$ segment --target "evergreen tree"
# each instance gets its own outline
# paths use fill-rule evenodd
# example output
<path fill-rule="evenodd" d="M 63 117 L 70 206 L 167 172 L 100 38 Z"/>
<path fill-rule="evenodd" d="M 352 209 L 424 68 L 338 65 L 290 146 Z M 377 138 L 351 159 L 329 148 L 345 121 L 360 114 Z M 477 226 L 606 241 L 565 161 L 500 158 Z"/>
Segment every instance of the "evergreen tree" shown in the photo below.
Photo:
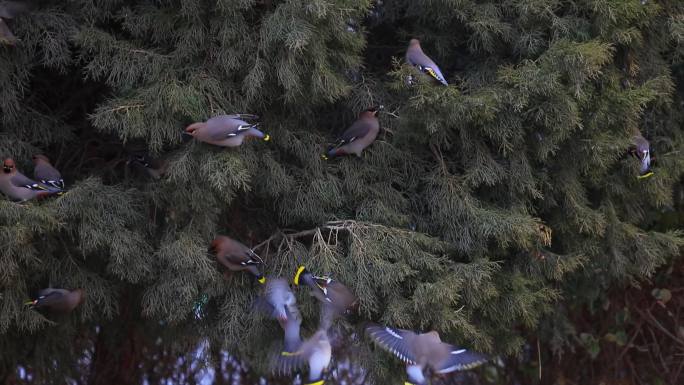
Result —
<path fill-rule="evenodd" d="M 207 248 L 214 236 L 225 233 L 253 248 L 265 261 L 267 275 L 292 277 L 299 265 L 334 276 L 360 296 L 360 314 L 336 324 L 337 339 L 379 384 L 404 379 L 400 364 L 362 338 L 361 322 L 368 320 L 404 328 L 439 331 L 445 341 L 503 358 L 520 355 L 530 335 L 560 352 L 576 343 L 569 315 L 577 307 L 599 302 L 608 290 L 650 278 L 656 269 L 680 255 L 684 239 L 680 231 L 653 228 L 658 213 L 675 208 L 673 188 L 683 175 L 684 4 L 676 1 L 602 0 L 508 0 L 504 1 L 234 0 L 71 0 L 38 2 L 29 12 L 6 22 L 19 40 L 15 46 L 0 45 L 0 156 L 14 158 L 20 170 L 31 176 L 31 154 L 44 153 L 63 174 L 69 192 L 61 196 L 20 204 L 0 199 L 0 383 L 16 381 L 18 368 L 31 376 L 24 383 L 152 383 L 171 377 L 145 362 L 145 354 L 173 359 L 175 352 L 189 352 L 206 339 L 218 363 L 222 348 L 249 364 L 259 376 L 267 374 L 267 356 L 282 346 L 282 331 L 251 308 L 260 288 L 247 273 L 224 276 Z M 248 141 L 238 148 L 225 149 L 182 138 L 185 126 L 223 113 L 258 113 L 271 142 Z M 360 160 L 350 157 L 322 161 L 320 154 L 365 108 L 382 104 L 381 134 Z M 22 306 L 28 296 L 45 287 L 85 288 L 87 301 L 69 316 L 57 317 Z M 450 85 L 443 87 L 404 62 L 404 52 L 411 37 L 420 39 L 424 49 L 440 66 Z M 636 131 L 649 140 L 656 158 L 655 175 L 639 180 L 639 162 L 628 154 Z M 154 180 L 130 167 L 130 157 L 141 152 L 169 163 L 163 177 Z M 297 290 L 306 336 L 316 331 L 319 309 L 306 290 Z"/>

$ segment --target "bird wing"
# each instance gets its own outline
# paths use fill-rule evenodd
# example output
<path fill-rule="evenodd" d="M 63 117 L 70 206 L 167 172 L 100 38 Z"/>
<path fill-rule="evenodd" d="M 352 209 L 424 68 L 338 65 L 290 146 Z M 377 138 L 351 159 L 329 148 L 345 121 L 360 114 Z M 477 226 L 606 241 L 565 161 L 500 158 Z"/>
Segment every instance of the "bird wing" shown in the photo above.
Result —
<path fill-rule="evenodd" d="M 260 117 L 258 115 L 250 114 L 237 113 L 239 114 L 224 115 L 222 116 L 227 117 L 233 119 L 242 119 L 255 120 L 259 118 Z"/>
<path fill-rule="evenodd" d="M 206 123 L 206 128 L 212 140 L 222 140 L 239 135 L 240 133 L 256 126 L 258 124 L 250 124 L 234 117 L 236 115 L 221 115 L 209 119 Z"/>
<path fill-rule="evenodd" d="M 288 352 L 284 351 L 279 353 L 273 364 L 273 370 L 281 374 L 287 374 L 299 369 L 303 369 L 308 362 L 308 358 L 314 349 L 316 341 L 310 338 L 302 343 L 296 351 L 292 352 Z"/>
<path fill-rule="evenodd" d="M 233 254 L 232 256 L 235 263 L 238 263 L 243 266 L 255 265 L 259 265 L 263 264 L 263 260 L 255 253 L 251 249 L 247 249 L 242 252 L 238 254 Z"/>
<path fill-rule="evenodd" d="M 352 311 L 358 304 L 358 299 L 351 291 L 348 287 L 338 281 L 332 281 L 327 286 L 327 293 L 326 297 L 333 306 L 338 314 L 346 313 Z"/>
<path fill-rule="evenodd" d="M 67 293 L 65 290 L 55 289 L 44 289 L 39 292 L 38 298 L 36 298 L 35 306 L 50 306 L 60 302 L 64 298 Z"/>
<path fill-rule="evenodd" d="M 419 49 L 410 49 L 407 51 L 406 58 L 407 62 L 412 65 L 417 67 L 420 71 L 427 74 L 443 84 L 447 84 L 447 83 L 438 65 L 423 52 Z"/>
<path fill-rule="evenodd" d="M 446 86 L 448 84 L 445 79 L 438 66 L 435 65 L 434 67 L 426 66 L 421 66 L 419 67 L 421 71 L 427 74 Z"/>
<path fill-rule="evenodd" d="M 369 122 L 362 120 L 357 120 L 340 136 L 338 140 L 332 148 L 338 148 L 344 145 L 352 142 L 359 138 L 366 136 L 370 130 L 370 126 Z"/>
<path fill-rule="evenodd" d="M 43 183 L 51 186 L 57 188 L 63 188 L 63 181 L 60 172 L 50 165 L 46 164 L 40 164 L 35 167 L 34 172 L 34 177 L 39 180 Z"/>
<path fill-rule="evenodd" d="M 29 8 L 27 4 L 22 2 L 8 1 L 0 2 L 0 18 L 11 19 L 27 11 Z"/>
<path fill-rule="evenodd" d="M 384 349 L 393 354 L 405 363 L 411 365 L 416 364 L 416 359 L 410 347 L 411 342 L 417 336 L 414 332 L 407 330 L 377 325 L 366 326 L 366 331 L 374 341 L 376 343 Z"/>
<path fill-rule="evenodd" d="M 483 354 L 456 347 L 456 346 L 446 344 L 449 348 L 449 355 L 440 362 L 437 365 L 434 369 L 439 374 L 444 374 L 456 371 L 472 369 L 488 361 L 488 357 Z"/>
<path fill-rule="evenodd" d="M 33 180 L 18 172 L 18 173 L 9 180 L 14 186 L 28 188 L 34 190 L 49 190 L 37 182 Z"/>

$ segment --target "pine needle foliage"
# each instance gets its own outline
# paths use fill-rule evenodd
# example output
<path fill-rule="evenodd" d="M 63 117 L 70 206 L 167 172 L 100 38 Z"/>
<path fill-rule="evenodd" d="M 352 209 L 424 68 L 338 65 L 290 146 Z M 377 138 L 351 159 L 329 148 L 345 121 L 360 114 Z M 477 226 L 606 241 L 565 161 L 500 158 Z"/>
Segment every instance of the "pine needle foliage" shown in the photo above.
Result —
<path fill-rule="evenodd" d="M 16 46 L 0 46 L 0 155 L 16 159 L 19 169 L 31 176 L 31 154 L 46 153 L 66 179 L 69 190 L 64 196 L 20 204 L 0 199 L 0 383 L 24 367 L 34 376 L 26 383 L 105 383 L 122 381 L 126 360 L 144 360 L 136 346 L 160 344 L 184 353 L 204 340 L 250 364 L 259 375 L 267 373 L 267 357 L 283 345 L 275 322 L 252 310 L 261 287 L 247 274 L 224 274 L 206 248 L 215 235 L 226 234 L 254 248 L 266 263 L 266 275 L 292 277 L 300 264 L 346 283 L 360 298 L 360 313 L 334 327 L 368 364 L 377 384 L 404 378 L 398 364 L 363 340 L 361 326 L 366 319 L 403 328 L 439 331 L 445 341 L 496 356 L 520 355 L 527 337 L 541 332 L 558 353 L 573 346 L 574 329 L 566 314 L 581 306 L 592 306 L 608 289 L 638 283 L 681 254 L 684 237 L 680 230 L 655 230 L 652 216 L 677 206 L 673 189 L 684 169 L 682 120 L 684 36 L 684 5 L 670 1 L 604 0 L 439 0 L 386 2 L 363 0 L 191 0 L 183 1 L 72 0 L 39 2 L 27 13 L 7 22 L 19 41 Z M 182 138 L 181 132 L 188 124 L 231 113 L 257 113 L 272 142 L 247 141 L 239 148 L 225 149 Z M 379 138 L 362 156 L 323 161 L 319 154 L 367 107 L 384 104 Z M 86 288 L 88 300 L 70 316 L 58 317 L 28 309 L 21 304 L 42 287 Z M 410 38 L 417 38 L 440 66 L 451 86 L 440 86 L 404 62 L 403 55 Z M 638 180 L 639 162 L 627 154 L 637 131 L 647 138 L 656 157 L 655 176 Z M 168 171 L 157 181 L 126 166 L 131 154 L 142 151 L 168 162 Z M 296 292 L 304 317 L 303 336 L 316 331 L 319 308 L 303 289 Z M 141 365 L 130 371 L 129 383 L 153 380 Z M 205 296 L 206 304 L 198 317 L 196 303 Z"/>

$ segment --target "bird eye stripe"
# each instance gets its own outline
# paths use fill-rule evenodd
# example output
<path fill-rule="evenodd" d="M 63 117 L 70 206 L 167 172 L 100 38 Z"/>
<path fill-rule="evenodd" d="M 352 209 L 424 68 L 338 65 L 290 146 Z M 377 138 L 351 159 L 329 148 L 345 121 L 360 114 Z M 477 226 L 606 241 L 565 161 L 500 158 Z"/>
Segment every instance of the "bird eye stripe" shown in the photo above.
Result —
<path fill-rule="evenodd" d="M 466 352 L 466 349 L 461 349 L 459 350 L 453 351 L 450 353 L 456 355 L 459 354 Z"/>

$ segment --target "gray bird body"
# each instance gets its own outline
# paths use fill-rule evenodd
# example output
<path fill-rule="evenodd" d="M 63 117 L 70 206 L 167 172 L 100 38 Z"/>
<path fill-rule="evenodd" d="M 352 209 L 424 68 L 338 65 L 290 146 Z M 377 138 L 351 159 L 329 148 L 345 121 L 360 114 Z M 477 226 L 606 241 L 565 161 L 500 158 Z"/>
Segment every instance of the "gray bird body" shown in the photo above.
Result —
<path fill-rule="evenodd" d="M 303 368 L 306 364 L 309 367 L 308 384 L 314 384 L 318 385 L 323 384 L 322 378 L 324 372 L 329 366 L 332 356 L 332 348 L 328 332 L 331 325 L 334 314 L 330 311 L 325 311 L 330 307 L 323 304 L 322 309 L 320 323 L 317 331 L 309 338 L 300 344 L 299 348 L 293 351 L 286 351 L 281 353 L 275 363 L 276 369 L 281 373 L 290 373 L 294 370 Z"/>
<path fill-rule="evenodd" d="M 13 160 L 7 158 L 3 164 L 3 169 L 0 175 L 0 191 L 14 201 L 19 201 L 23 202 L 38 197 L 61 193 L 61 190 L 44 186 L 40 183 L 29 178 L 17 171 Z"/>
<path fill-rule="evenodd" d="M 644 138 L 639 132 L 633 138 L 636 148 L 636 155 L 640 162 L 640 174 L 643 176 L 650 172 L 651 162 L 650 149 L 650 145 L 649 141 Z"/>
<path fill-rule="evenodd" d="M 293 352 L 298 350 L 301 346 L 302 342 L 300 333 L 302 320 L 302 317 L 296 304 L 286 306 L 286 311 L 287 321 L 279 321 L 284 331 L 284 350 L 287 352 Z"/>
<path fill-rule="evenodd" d="M 185 131 L 199 141 L 218 146 L 225 147 L 235 147 L 239 146 L 243 143 L 244 139 L 251 136 L 268 140 L 269 137 L 256 128 L 258 124 L 251 124 L 241 119 L 242 117 L 251 118 L 256 118 L 256 115 L 237 114 L 233 115 L 221 115 L 213 117 L 205 122 L 192 124 Z"/>
<path fill-rule="evenodd" d="M 267 303 L 271 306 L 272 310 L 271 316 L 278 319 L 287 319 L 287 307 L 296 304 L 296 298 L 289 286 L 287 281 L 283 278 L 276 278 L 268 280 L 264 288 L 263 295 Z"/>
<path fill-rule="evenodd" d="M 258 278 L 260 283 L 264 283 L 265 279 L 259 270 L 259 266 L 263 264 L 263 260 L 252 250 L 240 242 L 226 236 L 218 236 L 211 242 L 210 251 L 214 252 L 218 261 L 227 268 L 232 271 L 248 271 Z"/>
<path fill-rule="evenodd" d="M 444 85 L 448 85 L 440 69 L 435 62 L 424 53 L 418 39 L 411 39 L 406 54 L 406 59 L 407 63 L 415 67 L 422 72 L 427 74 L 435 79 Z"/>
<path fill-rule="evenodd" d="M 313 275 L 304 269 L 295 280 L 297 285 L 300 282 L 307 285 L 311 290 L 312 295 L 323 305 L 329 305 L 332 309 L 335 315 L 346 313 L 354 309 L 358 306 L 358 298 L 343 284 L 329 277 L 318 277 Z"/>
<path fill-rule="evenodd" d="M 296 298 L 285 278 L 275 278 L 273 279 L 267 279 L 261 296 L 258 301 L 259 308 L 271 317 L 276 318 L 283 329 L 285 336 L 284 348 L 286 352 L 293 352 L 300 348 L 301 343 L 300 330 L 302 321 L 302 317 L 296 303 Z"/>
<path fill-rule="evenodd" d="M 11 31 L 5 21 L 8 19 L 12 19 L 28 10 L 28 4 L 12 1 L 2 1 L 0 4 L 0 43 L 15 45 L 17 41 L 17 39 Z"/>
<path fill-rule="evenodd" d="M 48 288 L 40 291 L 37 298 L 28 304 L 35 308 L 46 308 L 54 312 L 66 313 L 70 312 L 83 302 L 85 299 L 85 291 L 81 289 L 70 290 L 54 288 Z"/>
<path fill-rule="evenodd" d="M 64 182 L 59 171 L 52 166 L 48 158 L 42 155 L 34 155 L 33 159 L 34 163 L 34 178 L 46 186 L 52 187 L 60 189 L 64 189 Z"/>
<path fill-rule="evenodd" d="M 332 357 L 332 349 L 327 330 L 319 330 L 302 344 L 295 352 L 285 352 L 281 353 L 278 363 L 281 373 L 289 373 L 297 369 L 301 369 L 307 364 L 309 368 L 309 373 L 308 377 L 309 383 L 318 382 L 329 365 Z"/>
<path fill-rule="evenodd" d="M 332 157 L 350 154 L 360 157 L 363 150 L 372 144 L 378 136 L 380 128 L 377 116 L 377 110 L 366 110 L 361 113 L 358 118 L 340 137 L 335 145 L 327 151 L 327 156 Z"/>
<path fill-rule="evenodd" d="M 417 334 L 413 331 L 376 325 L 366 326 L 366 331 L 374 341 L 384 349 L 390 352 L 404 362 L 407 366 L 407 375 L 412 383 L 420 385 L 426 384 L 425 370 L 429 368 L 436 374 L 446 374 L 455 371 L 471 369 L 487 361 L 487 357 L 482 354 L 473 352 L 442 342 L 437 332 L 433 331 L 421 334 Z"/>

